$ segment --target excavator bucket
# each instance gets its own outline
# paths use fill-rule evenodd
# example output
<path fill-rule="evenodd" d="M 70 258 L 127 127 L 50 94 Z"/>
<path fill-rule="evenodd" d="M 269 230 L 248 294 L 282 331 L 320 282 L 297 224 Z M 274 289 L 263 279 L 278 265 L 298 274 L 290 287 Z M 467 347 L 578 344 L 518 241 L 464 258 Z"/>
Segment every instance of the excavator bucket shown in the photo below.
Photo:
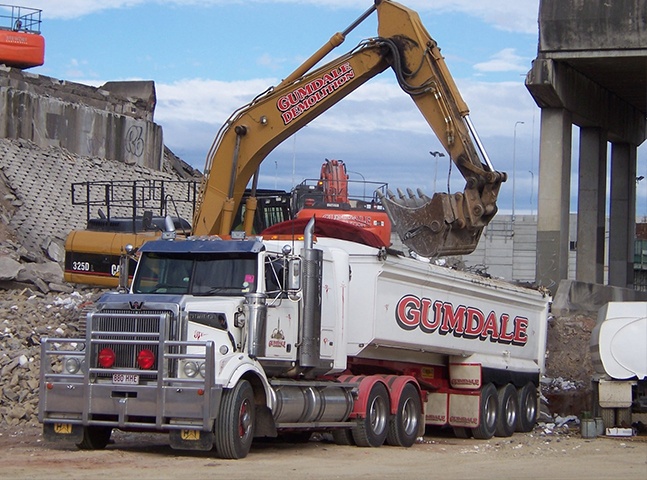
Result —
<path fill-rule="evenodd" d="M 431 199 L 418 189 L 417 196 L 408 188 L 406 196 L 399 188 L 397 198 L 389 189 L 386 196 L 377 192 L 380 199 L 392 223 L 392 227 L 398 234 L 403 243 L 411 250 L 422 257 L 432 257 L 469 254 L 475 250 L 485 224 L 473 225 L 467 225 L 463 218 L 465 196 L 461 193 L 450 195 L 446 193 L 435 193 Z"/>

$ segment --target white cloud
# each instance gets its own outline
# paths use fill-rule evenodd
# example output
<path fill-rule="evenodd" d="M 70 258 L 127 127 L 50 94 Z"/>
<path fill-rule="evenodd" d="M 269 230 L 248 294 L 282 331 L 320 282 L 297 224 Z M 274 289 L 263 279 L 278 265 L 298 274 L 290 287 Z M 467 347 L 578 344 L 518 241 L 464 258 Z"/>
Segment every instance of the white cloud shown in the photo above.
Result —
<path fill-rule="evenodd" d="M 524 73 L 531 69 L 527 58 L 517 55 L 515 48 L 506 48 L 491 56 L 491 57 L 488 61 L 477 63 L 472 67 L 479 72 L 517 72 Z"/>
<path fill-rule="evenodd" d="M 354 92 L 297 133 L 297 141 L 287 141 L 276 149 L 283 161 L 295 155 L 304 158 L 331 158 L 354 159 L 358 164 L 355 169 L 365 173 L 374 172 L 373 179 L 410 177 L 417 161 L 429 162 L 428 151 L 443 148 L 411 99 L 392 80 L 375 79 Z M 228 82 L 192 79 L 168 84 L 156 83 L 158 102 L 155 115 L 156 122 L 163 126 L 166 143 L 177 153 L 197 167 L 202 168 L 203 159 L 217 131 L 233 111 L 244 105 L 270 85 L 276 83 L 276 79 Z M 524 121 L 527 127 L 517 132 L 518 141 L 530 138 L 532 121 L 537 109 L 522 82 L 489 83 L 491 82 L 458 81 L 459 88 L 471 111 L 471 117 L 488 150 L 492 149 L 502 160 L 501 170 L 508 168 L 508 151 L 516 121 Z M 367 163 L 371 159 L 397 158 L 396 166 L 380 160 L 380 167 L 376 168 Z M 306 168 L 298 177 L 312 175 Z"/>

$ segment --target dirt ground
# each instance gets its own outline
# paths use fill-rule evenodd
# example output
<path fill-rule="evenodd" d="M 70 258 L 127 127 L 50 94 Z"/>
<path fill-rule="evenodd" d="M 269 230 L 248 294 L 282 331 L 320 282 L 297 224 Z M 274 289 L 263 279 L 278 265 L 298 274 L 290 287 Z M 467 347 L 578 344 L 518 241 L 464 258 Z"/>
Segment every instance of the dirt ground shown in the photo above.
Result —
<path fill-rule="evenodd" d="M 188 452 L 171 450 L 167 435 L 136 434 L 115 431 L 112 442 L 104 451 L 79 451 L 72 445 L 52 444 L 43 441 L 39 427 L 29 427 L 14 431 L 0 431 L 0 478 L 15 479 L 124 479 L 128 478 L 151 479 L 205 478 L 278 480 L 291 479 L 420 479 L 424 478 L 461 479 L 613 479 L 647 479 L 647 437 L 582 439 L 578 431 L 567 433 L 548 433 L 540 427 L 530 434 L 515 434 L 512 438 L 490 440 L 458 439 L 442 432 L 431 432 L 409 449 L 385 446 L 376 449 L 334 445 L 323 437 L 304 444 L 281 443 L 276 441 L 255 443 L 248 457 L 241 460 L 221 460 L 211 452 Z"/>

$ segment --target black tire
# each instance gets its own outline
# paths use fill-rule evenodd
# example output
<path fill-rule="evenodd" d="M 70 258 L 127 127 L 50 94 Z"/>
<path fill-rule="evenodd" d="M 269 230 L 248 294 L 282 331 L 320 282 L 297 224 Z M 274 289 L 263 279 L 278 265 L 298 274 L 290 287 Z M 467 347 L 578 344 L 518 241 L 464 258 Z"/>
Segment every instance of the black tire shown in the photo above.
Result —
<path fill-rule="evenodd" d="M 411 447 L 416 441 L 421 420 L 421 414 L 422 410 L 420 396 L 417 389 L 413 384 L 409 383 L 403 389 L 400 396 L 396 413 L 390 420 L 386 440 L 389 445 L 407 447 Z"/>
<path fill-rule="evenodd" d="M 493 384 L 489 383 L 481 391 L 479 408 L 480 412 L 480 422 L 478 427 L 472 429 L 472 434 L 475 439 L 489 439 L 494 436 L 496 429 L 498 410 L 498 395 L 497 390 Z"/>
<path fill-rule="evenodd" d="M 242 379 L 233 389 L 225 390 L 223 393 L 220 408 L 220 415 L 216 422 L 214 443 L 220 457 L 226 459 L 237 459 L 246 457 L 250 449 L 254 435 L 255 409 L 253 389 L 248 381 Z"/>
<path fill-rule="evenodd" d="M 510 383 L 503 386 L 498 389 L 498 403 L 499 409 L 497 414 L 497 418 L 495 434 L 498 437 L 510 437 L 514 433 L 517 423 L 517 418 L 519 414 L 518 399 L 517 389 Z"/>
<path fill-rule="evenodd" d="M 356 445 L 362 447 L 379 447 L 384 443 L 387 437 L 390 413 L 390 405 L 388 392 L 384 384 L 378 382 L 373 385 L 368 398 L 365 418 L 359 419 L 356 425 L 352 430 L 352 435 Z"/>
<path fill-rule="evenodd" d="M 519 409 L 517 419 L 516 431 L 525 433 L 530 432 L 533 430 L 537 420 L 538 412 L 538 397 L 537 388 L 531 381 L 517 391 Z"/>
<path fill-rule="evenodd" d="M 112 432 L 112 427 L 88 426 L 83 428 L 83 438 L 80 442 L 76 444 L 79 449 L 84 450 L 102 450 L 107 446 L 110 440 Z"/>
<path fill-rule="evenodd" d="M 355 444 L 351 430 L 347 428 L 342 429 L 336 429 L 331 432 L 333 439 L 334 443 L 338 445 L 350 446 Z"/>

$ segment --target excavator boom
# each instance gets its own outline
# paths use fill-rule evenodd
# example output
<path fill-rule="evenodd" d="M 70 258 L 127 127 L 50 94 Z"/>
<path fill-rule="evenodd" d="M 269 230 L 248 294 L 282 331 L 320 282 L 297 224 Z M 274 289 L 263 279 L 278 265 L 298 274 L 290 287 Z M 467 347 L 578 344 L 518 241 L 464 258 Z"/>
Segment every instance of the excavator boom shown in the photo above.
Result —
<path fill-rule="evenodd" d="M 390 192 L 381 199 L 395 229 L 405 244 L 419 255 L 426 256 L 472 253 L 482 231 L 496 213 L 496 202 L 500 185 L 506 178 L 504 173 L 496 172 L 484 151 L 468 117 L 469 111 L 450 75 L 435 41 L 429 35 L 416 12 L 390 0 L 376 0 L 374 6 L 343 32 L 335 34 L 324 46 L 276 87 L 271 88 L 234 113 L 220 130 L 208 155 L 203 185 L 193 225 L 194 234 L 229 234 L 232 228 L 232 216 L 253 176 L 252 191 L 256 188 L 257 175 L 260 164 L 277 145 L 372 78 L 391 66 L 402 89 L 410 95 L 466 181 L 465 191 L 456 194 L 435 193 L 431 199 L 422 193 L 396 196 Z M 349 31 L 371 14 L 376 9 L 378 17 L 378 36 L 361 42 L 356 48 L 321 67 L 313 68 L 321 59 L 342 42 Z M 252 215 L 255 207 L 252 198 L 245 206 Z"/>

